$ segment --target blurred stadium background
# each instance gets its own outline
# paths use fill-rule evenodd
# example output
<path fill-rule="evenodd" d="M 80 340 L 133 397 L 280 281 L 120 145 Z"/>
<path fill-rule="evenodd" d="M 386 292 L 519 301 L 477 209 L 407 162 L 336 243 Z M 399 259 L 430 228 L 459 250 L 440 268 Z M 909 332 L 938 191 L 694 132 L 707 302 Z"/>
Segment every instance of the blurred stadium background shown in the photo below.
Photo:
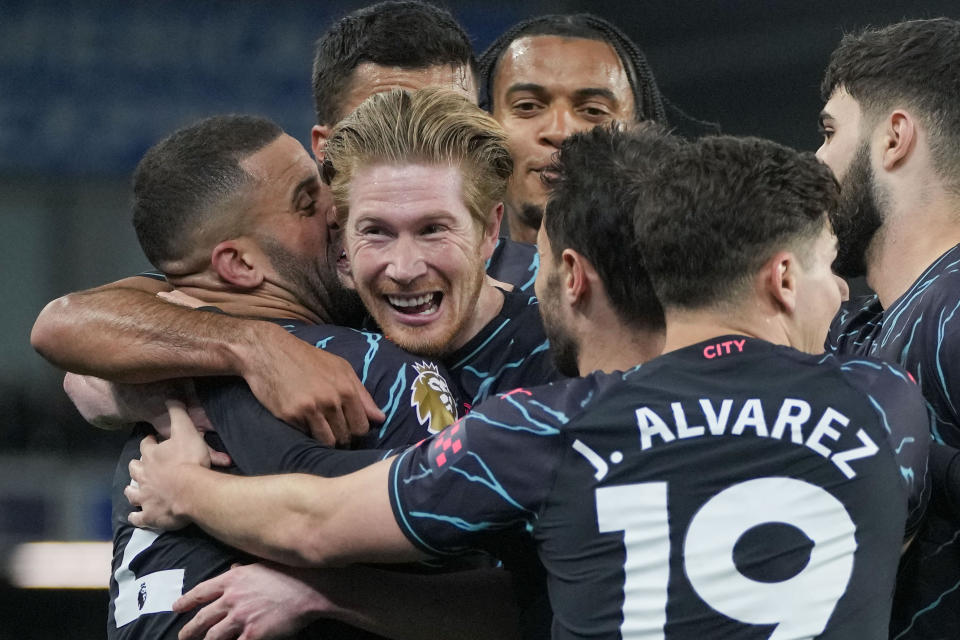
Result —
<path fill-rule="evenodd" d="M 368 2 L 339 1 L 89 2 L 0 0 L 0 240 L 2 303 L 0 387 L 0 639 L 103 638 L 107 595 L 102 588 L 66 588 L 73 578 L 83 587 L 106 583 L 110 551 L 97 546 L 66 549 L 35 541 L 109 541 L 109 483 L 123 435 L 86 427 L 60 389 L 61 374 L 32 351 L 27 338 L 34 319 L 45 303 L 60 295 L 134 274 L 146 268 L 128 220 L 129 177 L 142 152 L 170 130 L 203 116 L 231 111 L 268 115 L 307 145 L 313 118 L 310 84 L 313 42 L 333 19 Z M 626 31 L 645 51 L 666 97 L 693 117 L 718 123 L 725 133 L 761 135 L 809 151 L 820 145 L 815 123 L 821 104 L 818 85 L 829 54 L 844 31 L 913 17 L 960 16 L 957 0 L 892 1 L 888 0 L 653 0 L 646 2 L 529 1 L 524 3 L 461 1 L 447 3 L 472 36 L 478 53 L 505 28 L 528 15 L 589 10 L 609 19 Z M 86 564 L 94 568 L 94 578 L 80 577 Z"/>

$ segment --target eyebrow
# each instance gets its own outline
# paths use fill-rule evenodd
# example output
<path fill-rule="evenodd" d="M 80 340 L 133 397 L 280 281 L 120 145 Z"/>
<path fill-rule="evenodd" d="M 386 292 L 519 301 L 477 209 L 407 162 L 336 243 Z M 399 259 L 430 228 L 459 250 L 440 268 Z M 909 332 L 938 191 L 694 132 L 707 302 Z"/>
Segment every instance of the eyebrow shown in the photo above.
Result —
<path fill-rule="evenodd" d="M 819 115 L 819 117 L 818 121 L 821 123 L 828 119 L 833 119 L 833 117 L 828 111 L 824 110 L 822 110 Z"/>
<path fill-rule="evenodd" d="M 314 174 L 298 183 L 292 193 L 291 201 L 295 206 L 301 193 L 306 190 L 319 186 L 319 180 Z"/>
<path fill-rule="evenodd" d="M 580 100 L 595 97 L 599 97 L 607 99 L 614 103 L 620 103 L 613 91 L 607 88 L 601 87 L 587 87 L 575 90 L 573 93 L 574 98 Z M 528 91 L 533 93 L 542 94 L 548 93 L 545 86 L 534 83 L 516 83 L 507 88 L 507 95 L 518 92 Z"/>

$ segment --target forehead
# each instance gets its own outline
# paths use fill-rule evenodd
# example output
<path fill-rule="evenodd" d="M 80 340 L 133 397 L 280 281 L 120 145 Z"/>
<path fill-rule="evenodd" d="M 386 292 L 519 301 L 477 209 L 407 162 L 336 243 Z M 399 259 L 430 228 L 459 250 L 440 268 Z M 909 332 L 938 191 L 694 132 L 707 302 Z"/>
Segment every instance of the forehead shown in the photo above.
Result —
<path fill-rule="evenodd" d="M 509 45 L 499 62 L 494 79 L 494 92 L 499 93 L 518 83 L 530 83 L 572 91 L 587 88 L 604 88 L 612 90 L 619 100 L 632 104 L 633 100 L 632 93 L 622 62 L 613 47 L 604 41 L 572 37 L 539 35 L 519 38 Z"/>
<path fill-rule="evenodd" d="M 418 69 L 384 66 L 369 62 L 360 63 L 353 71 L 341 110 L 342 117 L 349 114 L 370 96 L 397 88 L 413 91 L 428 87 L 440 87 L 459 92 L 476 104 L 477 90 L 473 75 L 467 66 L 442 64 Z"/>
<path fill-rule="evenodd" d="M 823 116 L 842 122 L 850 126 L 858 126 L 862 117 L 862 110 L 860 105 L 856 99 L 851 96 L 843 86 L 839 86 L 833 92 L 824 107 L 823 112 Z"/>
<path fill-rule="evenodd" d="M 239 162 L 241 167 L 256 180 L 256 189 L 260 192 L 284 192 L 309 179 L 317 177 L 317 167 L 300 142 L 285 133 L 263 148 Z"/>
<path fill-rule="evenodd" d="M 463 200 L 463 177 L 459 168 L 451 165 L 406 164 L 402 165 L 378 164 L 361 168 L 354 172 L 349 189 L 350 217 L 372 215 L 382 219 L 405 215 L 445 213 L 470 217 Z"/>

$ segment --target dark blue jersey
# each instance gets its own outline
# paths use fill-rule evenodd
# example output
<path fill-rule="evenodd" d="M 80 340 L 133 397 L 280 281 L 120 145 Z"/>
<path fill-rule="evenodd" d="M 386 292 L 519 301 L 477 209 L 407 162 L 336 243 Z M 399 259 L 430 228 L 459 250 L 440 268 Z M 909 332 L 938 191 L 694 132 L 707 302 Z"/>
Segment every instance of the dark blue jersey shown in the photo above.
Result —
<path fill-rule="evenodd" d="M 728 336 L 673 352 L 626 373 L 602 374 L 504 394 L 480 405 L 448 430 L 399 456 L 391 468 L 389 492 L 398 524 L 415 546 L 433 553 L 456 553 L 470 547 L 496 548 L 498 538 L 524 532 L 534 540 L 547 572 L 555 638 L 749 638 L 781 640 L 787 638 L 873 639 L 886 637 L 891 595 L 901 546 L 921 518 L 927 494 L 928 413 L 918 389 L 898 367 L 873 361 L 809 355 L 743 336 Z"/>
<path fill-rule="evenodd" d="M 444 363 L 450 373 L 452 382 L 460 389 L 469 408 L 491 395 L 522 386 L 535 386 L 562 379 L 555 367 L 540 315 L 537 299 L 521 292 L 504 292 L 504 303 L 499 313 L 464 346 L 444 358 Z"/>
<path fill-rule="evenodd" d="M 956 447 L 960 445 L 960 249 L 958 245 L 933 263 L 901 297 L 884 310 L 876 295 L 845 303 L 832 326 L 826 344 L 828 351 L 840 354 L 863 354 L 899 364 L 915 378 L 933 414 L 931 432 L 934 440 Z M 932 640 L 960 638 L 960 523 L 955 512 L 935 495 L 925 523 L 904 559 L 898 582 L 891 631 L 891 638 Z"/>
<path fill-rule="evenodd" d="M 535 245 L 527 243 L 513 241 L 505 237 L 500 237 L 491 256 L 485 266 L 487 274 L 497 280 L 513 285 L 518 292 L 533 293 L 533 287 L 539 267 L 539 257 Z"/>
<path fill-rule="evenodd" d="M 410 445 L 453 423 L 457 401 L 447 385 L 443 369 L 432 363 L 409 355 L 383 340 L 382 336 L 329 325 L 311 325 L 297 321 L 283 321 L 285 327 L 300 338 L 348 360 L 387 417 L 383 425 L 372 428 L 370 434 L 354 443 L 369 450 L 345 452 L 326 448 L 274 417 L 257 401 L 243 381 L 236 378 L 196 379 L 197 391 L 220 440 L 236 465 L 234 472 L 250 475 L 289 472 L 304 472 L 330 476 L 346 474 L 390 455 L 388 447 Z M 233 563 L 246 560 L 244 555 L 214 540 L 193 525 L 181 531 L 158 533 L 132 527 L 126 519 L 131 507 L 121 492 L 130 481 L 127 464 L 139 456 L 139 441 L 149 432 L 138 428 L 125 445 L 115 476 L 113 488 L 113 530 L 114 552 L 108 624 L 108 639 L 172 639 L 195 612 L 179 615 L 170 612 L 173 601 L 190 588 L 227 570 Z M 324 621 L 323 636 L 351 638 L 372 637 L 360 631 Z"/>

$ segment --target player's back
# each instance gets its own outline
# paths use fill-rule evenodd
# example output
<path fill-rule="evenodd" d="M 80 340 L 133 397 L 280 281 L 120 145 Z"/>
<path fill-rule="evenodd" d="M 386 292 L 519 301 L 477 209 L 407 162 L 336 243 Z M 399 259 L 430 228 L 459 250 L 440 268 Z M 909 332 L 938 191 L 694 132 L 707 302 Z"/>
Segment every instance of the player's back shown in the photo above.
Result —
<path fill-rule="evenodd" d="M 627 373 L 597 374 L 530 390 L 519 389 L 481 404 L 447 432 L 396 458 L 390 490 L 397 521 L 412 543 L 427 551 L 447 553 L 475 546 L 493 546 L 506 530 L 532 534 L 548 577 L 554 638 L 633 638 L 675 640 L 694 638 L 863 640 L 885 638 L 900 548 L 923 513 L 927 492 L 928 414 L 919 390 L 900 369 L 871 360 L 843 361 L 831 356 L 812 356 L 744 336 L 727 336 L 672 352 Z"/>
<path fill-rule="evenodd" d="M 741 336 L 729 336 L 671 353 L 628 375 L 563 429 L 569 447 L 534 532 L 550 577 L 557 637 L 617 637 L 613 621 L 624 638 L 885 638 L 897 562 L 906 531 L 919 518 L 926 460 L 925 411 L 916 389 L 885 364 L 841 362 L 829 356 L 817 358 Z"/>

